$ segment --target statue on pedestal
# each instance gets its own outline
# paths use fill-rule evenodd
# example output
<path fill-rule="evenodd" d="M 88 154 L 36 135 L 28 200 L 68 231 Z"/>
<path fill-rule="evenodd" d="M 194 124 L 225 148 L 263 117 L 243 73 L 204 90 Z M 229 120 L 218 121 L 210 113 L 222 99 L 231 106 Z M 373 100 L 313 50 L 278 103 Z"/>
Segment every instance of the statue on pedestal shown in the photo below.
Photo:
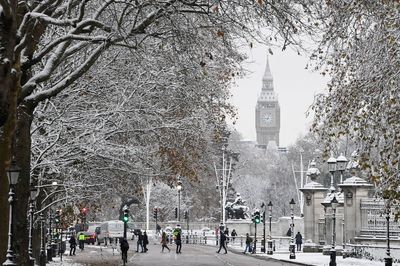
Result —
<path fill-rule="evenodd" d="M 246 201 L 241 198 L 240 193 L 237 193 L 235 200 L 232 202 L 227 202 L 227 205 L 226 203 L 225 208 L 227 212 L 227 218 L 230 219 L 244 219 L 249 218 L 249 215 L 247 213 L 247 212 L 249 209 L 250 208 L 244 205 Z"/>

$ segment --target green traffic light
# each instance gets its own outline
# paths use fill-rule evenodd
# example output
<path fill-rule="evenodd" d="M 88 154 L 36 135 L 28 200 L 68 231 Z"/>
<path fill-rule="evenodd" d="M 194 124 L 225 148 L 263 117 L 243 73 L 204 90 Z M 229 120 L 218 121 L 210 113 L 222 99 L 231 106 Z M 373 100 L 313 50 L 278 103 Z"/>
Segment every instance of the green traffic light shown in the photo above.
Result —
<path fill-rule="evenodd" d="M 124 216 L 123 219 L 124 222 L 128 222 L 129 221 L 129 217 L 128 216 Z"/>
<path fill-rule="evenodd" d="M 255 223 L 259 224 L 260 223 L 260 219 L 259 218 L 255 218 Z"/>

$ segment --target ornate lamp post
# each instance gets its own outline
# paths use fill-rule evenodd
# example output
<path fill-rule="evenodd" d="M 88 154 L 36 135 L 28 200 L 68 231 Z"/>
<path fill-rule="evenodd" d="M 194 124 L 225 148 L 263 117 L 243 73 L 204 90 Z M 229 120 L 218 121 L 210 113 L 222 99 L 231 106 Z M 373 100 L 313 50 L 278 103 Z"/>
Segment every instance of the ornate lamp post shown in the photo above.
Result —
<path fill-rule="evenodd" d="M 390 229 L 389 225 L 390 217 L 390 208 L 391 207 L 387 206 L 386 213 L 386 243 L 387 241 L 386 257 L 384 258 L 385 264 L 385 266 L 392 266 L 393 260 L 390 254 Z"/>
<path fill-rule="evenodd" d="M 47 250 L 47 261 L 52 261 L 53 254 L 52 253 L 52 220 L 53 219 L 52 215 L 51 208 L 49 208 L 49 224 L 48 233 Z"/>
<path fill-rule="evenodd" d="M 330 155 L 332 156 L 328 159 L 327 164 L 328 162 L 328 171 L 330 172 L 331 178 L 330 187 L 329 189 L 332 194 L 335 190 L 334 183 L 334 174 L 336 170 L 336 167 L 337 161 L 333 156 L 333 154 Z"/>
<path fill-rule="evenodd" d="M 330 261 L 329 266 L 336 266 L 336 251 L 335 247 L 336 235 L 336 209 L 338 205 L 338 201 L 337 200 L 334 196 L 331 202 L 331 207 L 333 211 L 332 218 L 332 247 L 330 257 Z"/>
<path fill-rule="evenodd" d="M 336 159 L 337 167 L 337 171 L 340 171 L 340 183 L 343 183 L 343 174 L 346 169 L 346 168 L 348 161 L 346 157 L 342 154 L 340 154 L 340 156 Z"/>
<path fill-rule="evenodd" d="M 296 258 L 295 253 L 294 233 L 294 208 L 295 202 L 293 198 L 292 198 L 289 204 L 290 204 L 291 216 L 291 226 L 290 224 L 291 230 L 291 235 L 290 252 L 290 259 L 294 259 Z"/>
<path fill-rule="evenodd" d="M 176 188 L 178 192 L 178 210 L 177 212 L 178 220 L 180 223 L 180 194 L 183 187 L 182 188 L 182 183 L 180 179 L 180 176 L 178 176 L 177 184 Z"/>
<path fill-rule="evenodd" d="M 9 225 L 8 232 L 8 247 L 6 256 L 6 260 L 3 264 L 3 266 L 10 266 L 10 265 L 14 266 L 16 265 L 13 245 L 13 208 L 15 200 L 14 186 L 18 183 L 18 180 L 21 169 L 18 167 L 15 160 L 12 160 L 11 164 L 7 172 L 8 179 L 9 185 L 9 199 L 8 197 L 9 205 L 9 222 L 8 227 Z"/>
<path fill-rule="evenodd" d="M 29 264 L 30 266 L 34 266 L 33 250 L 32 245 L 32 233 L 33 227 L 34 207 L 34 203 L 38 194 L 38 189 L 32 184 L 31 183 L 30 193 L 29 212 L 29 239 L 28 248 L 29 260 Z"/>
<path fill-rule="evenodd" d="M 44 226 L 45 218 L 44 220 L 43 213 L 40 213 L 40 228 L 41 240 L 41 244 L 39 260 L 39 265 L 41 266 L 45 266 L 46 262 L 45 244 Z"/>
<path fill-rule="evenodd" d="M 272 209 L 273 205 L 271 201 L 268 203 L 269 217 L 269 231 L 268 248 L 267 253 L 268 255 L 272 255 L 273 253 L 272 242 L 273 244 L 272 239 L 271 223 L 272 221 Z"/>

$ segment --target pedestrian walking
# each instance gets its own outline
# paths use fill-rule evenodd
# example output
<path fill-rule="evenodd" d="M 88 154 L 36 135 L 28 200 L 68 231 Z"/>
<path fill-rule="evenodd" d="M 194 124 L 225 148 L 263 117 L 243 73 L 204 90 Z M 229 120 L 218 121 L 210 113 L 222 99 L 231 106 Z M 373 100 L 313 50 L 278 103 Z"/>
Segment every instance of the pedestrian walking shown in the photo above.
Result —
<path fill-rule="evenodd" d="M 139 246 L 141 250 L 140 251 L 141 252 L 143 252 L 143 236 L 141 230 L 138 231 L 137 244 L 137 248 L 136 252 L 140 252 L 139 251 Z"/>
<path fill-rule="evenodd" d="M 159 235 L 161 231 L 161 227 L 158 223 L 156 226 L 156 235 Z"/>
<path fill-rule="evenodd" d="M 232 243 L 236 242 L 235 241 L 235 237 L 236 239 L 237 234 L 234 228 L 231 233 Z"/>
<path fill-rule="evenodd" d="M 127 263 L 127 253 L 129 249 L 129 244 L 126 238 L 122 238 L 122 240 L 120 242 L 120 247 L 122 256 L 122 260 L 125 266 L 125 263 Z"/>
<path fill-rule="evenodd" d="M 147 252 L 148 251 L 147 246 L 149 244 L 148 237 L 146 231 L 144 231 L 143 236 L 143 246 L 144 252 Z"/>
<path fill-rule="evenodd" d="M 245 249 L 243 253 L 245 254 L 248 250 L 248 252 L 252 252 L 251 244 L 253 241 L 253 240 L 249 235 L 249 233 L 246 234 L 246 239 L 245 243 L 246 245 Z"/>
<path fill-rule="evenodd" d="M 161 252 L 165 251 L 164 250 L 164 248 L 168 249 L 168 252 L 170 252 L 170 250 L 168 246 L 167 247 L 168 239 L 166 234 L 163 230 L 161 238 L 162 250 Z"/>
<path fill-rule="evenodd" d="M 176 249 L 176 253 L 181 253 L 182 244 L 181 239 L 181 231 L 178 231 L 178 232 L 175 237 Z"/>
<path fill-rule="evenodd" d="M 286 234 L 286 236 L 291 237 L 291 231 L 292 233 L 290 226 Z"/>
<path fill-rule="evenodd" d="M 72 235 L 69 241 L 70 247 L 70 256 L 75 255 L 77 242 L 76 239 L 74 235 Z"/>
<path fill-rule="evenodd" d="M 296 241 L 297 251 L 301 251 L 302 239 L 302 234 L 301 236 L 300 232 L 298 232 L 295 237 L 296 240 L 294 241 Z"/>
<path fill-rule="evenodd" d="M 220 239 L 219 244 L 220 242 L 219 249 L 217 252 L 218 253 L 220 253 L 222 247 L 223 249 L 224 247 L 225 253 L 226 255 L 227 253 L 227 251 L 225 243 L 226 243 L 227 237 L 225 233 L 226 232 L 222 232 L 222 230 L 220 234 Z"/>
<path fill-rule="evenodd" d="M 78 241 L 79 239 L 79 247 L 81 250 L 82 251 L 84 250 L 84 246 L 85 236 L 83 232 L 82 231 L 80 235 L 79 233 Z"/>

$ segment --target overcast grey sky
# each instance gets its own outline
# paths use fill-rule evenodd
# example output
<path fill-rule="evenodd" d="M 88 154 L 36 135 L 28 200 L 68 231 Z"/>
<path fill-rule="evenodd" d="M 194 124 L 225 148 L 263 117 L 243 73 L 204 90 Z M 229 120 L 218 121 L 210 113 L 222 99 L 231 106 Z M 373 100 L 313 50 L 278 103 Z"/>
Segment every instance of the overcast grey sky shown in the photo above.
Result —
<path fill-rule="evenodd" d="M 311 118 L 306 118 L 306 111 L 313 101 L 314 95 L 325 90 L 327 79 L 318 74 L 305 69 L 308 60 L 306 56 L 298 56 L 296 52 L 289 50 L 282 52 L 278 49 L 273 49 L 274 55 L 269 55 L 269 61 L 274 83 L 274 90 L 278 95 L 281 111 L 280 146 L 284 147 L 294 143 L 299 136 L 307 133 L 310 124 Z M 248 62 L 245 66 L 250 72 L 246 78 L 238 80 L 236 85 L 232 90 L 233 95 L 232 102 L 238 110 L 238 118 L 235 126 L 236 130 L 242 134 L 244 139 L 251 140 L 256 140 L 255 119 L 255 108 L 258 97 L 261 91 L 262 77 L 265 70 L 267 55 L 267 46 L 258 46 L 248 50 Z"/>

